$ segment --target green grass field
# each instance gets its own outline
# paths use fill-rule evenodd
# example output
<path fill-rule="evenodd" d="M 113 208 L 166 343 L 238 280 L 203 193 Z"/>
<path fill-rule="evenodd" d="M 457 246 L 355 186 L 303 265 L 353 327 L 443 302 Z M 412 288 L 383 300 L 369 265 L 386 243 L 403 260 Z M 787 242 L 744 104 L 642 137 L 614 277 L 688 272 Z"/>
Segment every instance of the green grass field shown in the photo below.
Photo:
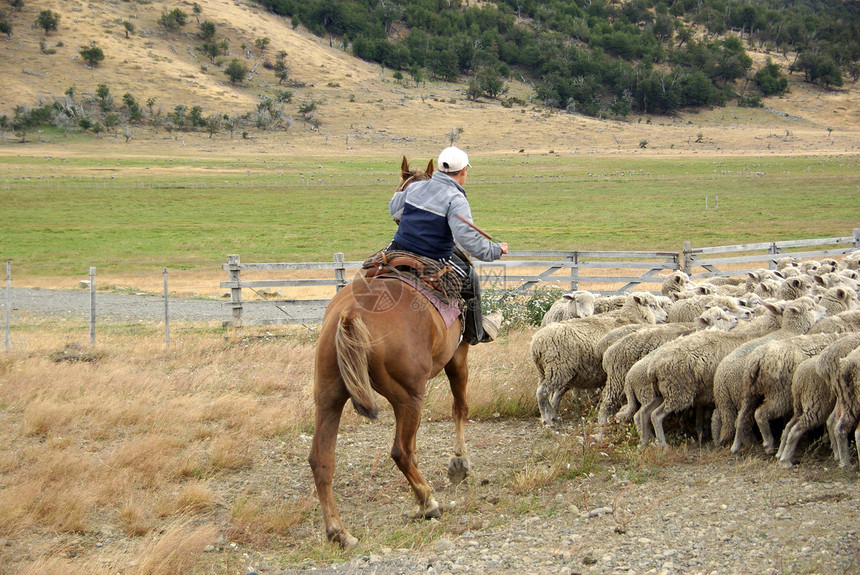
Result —
<path fill-rule="evenodd" d="M 388 243 L 394 230 L 386 205 L 397 183 L 400 161 L 366 158 L 330 159 L 308 158 L 171 158 L 141 156 L 71 160 L 51 157 L 0 155 L 0 203 L 4 220 L 0 232 L 0 257 L 32 276 L 78 275 L 87 266 L 98 266 L 102 272 L 126 272 L 160 266 L 182 269 L 208 268 L 235 252 L 245 261 L 330 261 L 334 252 L 344 252 L 348 260 L 360 259 Z M 515 155 L 481 157 L 475 153 L 467 187 L 476 224 L 516 249 L 641 250 L 678 251 L 686 239 L 698 247 L 793 239 L 847 236 L 860 224 L 860 157 L 633 158 L 629 159 Z M 410 158 L 423 168 L 428 158 Z"/>

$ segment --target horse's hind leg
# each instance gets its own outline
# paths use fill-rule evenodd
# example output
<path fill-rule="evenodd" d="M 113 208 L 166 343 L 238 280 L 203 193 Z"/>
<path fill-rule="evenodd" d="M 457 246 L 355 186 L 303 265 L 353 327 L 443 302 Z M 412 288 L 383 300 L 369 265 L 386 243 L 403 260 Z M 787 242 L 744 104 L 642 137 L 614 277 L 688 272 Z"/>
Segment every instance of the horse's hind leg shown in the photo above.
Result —
<path fill-rule="evenodd" d="M 418 511 L 415 517 L 432 518 L 441 516 L 441 508 L 432 495 L 430 486 L 423 477 L 416 465 L 415 440 L 421 417 L 421 408 L 423 397 L 412 397 L 404 401 L 391 401 L 394 411 L 396 423 L 395 436 L 391 452 L 392 458 L 411 486 L 418 505 Z"/>
<path fill-rule="evenodd" d="M 320 503 L 328 540 L 345 548 L 353 547 L 359 541 L 346 530 L 337 510 L 332 484 L 335 467 L 335 448 L 342 411 L 347 397 L 344 389 L 342 394 L 330 393 L 330 388 L 325 390 L 315 389 L 315 428 L 310 455 L 308 460 L 312 469 L 317 493 Z"/>
<path fill-rule="evenodd" d="M 461 344 L 456 351 L 454 357 L 445 367 L 445 371 L 450 383 L 453 398 L 452 415 L 455 429 L 454 456 L 449 460 L 448 469 L 448 478 L 454 485 L 461 482 L 470 474 L 470 463 L 468 458 L 465 437 L 465 427 L 468 415 L 468 405 L 466 395 L 466 391 L 468 379 L 468 370 L 467 357 L 470 346 Z"/>

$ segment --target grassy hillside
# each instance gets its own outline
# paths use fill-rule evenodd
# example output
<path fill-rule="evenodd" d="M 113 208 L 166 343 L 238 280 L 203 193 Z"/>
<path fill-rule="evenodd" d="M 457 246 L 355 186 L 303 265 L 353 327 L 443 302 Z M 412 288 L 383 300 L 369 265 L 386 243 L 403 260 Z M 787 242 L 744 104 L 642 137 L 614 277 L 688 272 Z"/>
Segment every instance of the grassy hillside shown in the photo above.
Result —
<path fill-rule="evenodd" d="M 19 10 L 3 7 L 13 28 L 11 37 L 0 39 L 0 74 L 4 79 L 0 115 L 13 116 L 16 106 L 38 106 L 62 99 L 71 86 L 79 102 L 94 100 L 99 84 L 107 86 L 117 106 L 128 92 L 150 113 L 168 115 L 178 106 L 200 106 L 207 117 L 255 112 L 262 96 L 273 97 L 279 89 L 292 92 L 292 100 L 282 105 L 285 122 L 268 135 L 253 130 L 248 136 L 267 139 L 264 148 L 288 153 L 333 154 L 396 154 L 409 151 L 434 152 L 456 134 L 460 145 L 479 152 L 634 153 L 857 153 L 860 118 L 856 86 L 829 91 L 793 80 L 789 96 L 765 100 L 765 109 L 740 109 L 734 105 L 671 117 L 631 117 L 627 122 L 599 120 L 547 109 L 531 101 L 531 86 L 511 80 L 511 94 L 526 103 L 507 108 L 492 100 L 472 101 L 465 98 L 465 85 L 429 82 L 418 85 L 393 79 L 391 71 L 357 59 L 341 49 L 337 42 L 315 36 L 251 4 L 200 0 L 200 14 L 195 17 L 191 3 L 89 3 L 72 0 L 32 0 Z M 248 142 L 237 143 L 240 134 L 168 134 L 131 126 L 131 141 L 170 140 L 208 150 L 247 150 Z M 216 38 L 226 43 L 227 52 L 213 64 L 203 52 L 197 19 L 216 24 Z M 179 31 L 167 32 L 158 24 L 159 17 L 177 7 L 190 16 L 187 24 Z M 231 84 L 223 70 L 226 62 L 236 57 L 252 71 L 241 85 Z M 264 66 L 285 50 L 291 85 L 280 85 L 273 71 Z M 47 8 L 60 15 L 58 29 L 47 34 L 34 24 L 40 12 Z M 94 45 L 102 48 L 106 59 L 96 67 L 87 67 L 78 50 Z M 95 146 L 98 150 L 124 141 L 122 129 L 109 130 Z M 316 126 L 306 121 L 298 110 L 313 105 Z M 61 135 L 42 133 L 35 140 L 61 142 Z M 771 54 L 786 70 L 790 55 Z M 260 38 L 270 39 L 264 51 L 256 45 Z M 758 68 L 767 56 L 753 53 Z M 134 31 L 126 35 L 124 22 L 132 23 Z M 3 134 L 7 143 L 17 139 L 8 131 Z"/>

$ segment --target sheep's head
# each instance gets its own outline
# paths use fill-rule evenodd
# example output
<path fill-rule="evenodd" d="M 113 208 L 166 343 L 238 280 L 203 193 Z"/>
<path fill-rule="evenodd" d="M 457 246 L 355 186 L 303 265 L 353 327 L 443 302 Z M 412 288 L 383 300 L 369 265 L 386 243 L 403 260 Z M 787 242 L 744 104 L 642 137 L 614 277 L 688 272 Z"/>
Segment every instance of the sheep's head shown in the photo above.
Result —
<path fill-rule="evenodd" d="M 668 318 L 668 313 L 660 304 L 656 297 L 649 293 L 645 292 L 635 292 L 628 297 L 628 302 L 630 302 L 638 308 L 637 311 L 642 318 L 648 323 L 665 323 Z"/>
<path fill-rule="evenodd" d="M 728 331 L 732 329 L 737 325 L 739 320 L 737 316 L 727 313 L 721 306 L 716 306 L 706 309 L 696 320 L 701 329 L 710 329 Z"/>

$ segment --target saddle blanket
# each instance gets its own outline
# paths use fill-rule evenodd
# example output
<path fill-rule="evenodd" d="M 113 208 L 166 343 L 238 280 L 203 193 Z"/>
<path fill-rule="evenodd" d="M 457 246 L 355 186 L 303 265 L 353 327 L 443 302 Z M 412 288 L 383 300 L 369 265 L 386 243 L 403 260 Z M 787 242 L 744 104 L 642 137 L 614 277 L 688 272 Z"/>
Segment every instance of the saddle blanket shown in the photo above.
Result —
<path fill-rule="evenodd" d="M 460 314 L 460 309 L 455 305 L 448 304 L 440 299 L 428 290 L 417 280 L 401 275 L 397 275 L 396 277 L 419 291 L 433 306 L 440 314 L 447 328 L 450 328 L 453 323 Z"/>

